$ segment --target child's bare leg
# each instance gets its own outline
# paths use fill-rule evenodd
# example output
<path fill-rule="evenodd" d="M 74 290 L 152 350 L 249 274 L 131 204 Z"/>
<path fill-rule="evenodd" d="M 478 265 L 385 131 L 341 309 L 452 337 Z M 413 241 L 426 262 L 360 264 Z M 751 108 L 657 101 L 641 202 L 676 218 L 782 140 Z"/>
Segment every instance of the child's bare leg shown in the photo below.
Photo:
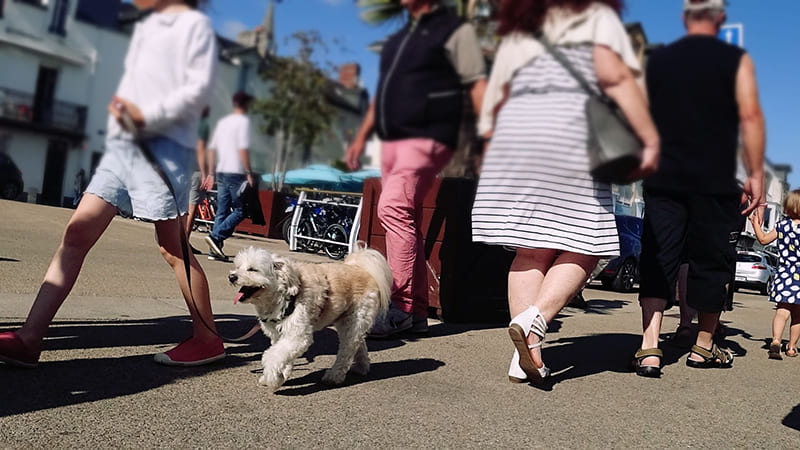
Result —
<path fill-rule="evenodd" d="M 194 256 L 189 252 L 191 283 L 191 295 L 187 281 L 181 245 L 181 233 L 184 233 L 184 218 L 156 222 L 155 226 L 158 244 L 162 255 L 173 270 L 191 315 L 193 324 L 193 336 L 202 341 L 213 341 L 217 339 L 210 301 L 208 282 L 204 272 Z M 193 302 L 191 296 L 195 297 Z"/>
<path fill-rule="evenodd" d="M 17 333 L 20 339 L 28 346 L 38 350 L 49 326 L 61 305 L 73 287 L 87 254 L 106 229 L 118 210 L 115 206 L 92 194 L 86 193 L 82 198 L 75 212 L 67 225 L 60 245 L 52 259 L 36 298 L 24 325 Z"/>
<path fill-rule="evenodd" d="M 789 304 L 778 303 L 773 320 L 772 333 L 773 331 L 772 342 L 774 344 L 781 344 L 782 340 L 782 337 L 786 323 L 790 316 Z"/>

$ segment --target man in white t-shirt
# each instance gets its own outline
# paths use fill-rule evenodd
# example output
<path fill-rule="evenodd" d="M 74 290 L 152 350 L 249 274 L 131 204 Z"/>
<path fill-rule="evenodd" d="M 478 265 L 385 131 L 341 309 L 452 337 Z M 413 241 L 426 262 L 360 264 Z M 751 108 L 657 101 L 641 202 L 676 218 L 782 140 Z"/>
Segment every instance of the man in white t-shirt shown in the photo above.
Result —
<path fill-rule="evenodd" d="M 216 126 L 209 147 L 209 167 L 213 167 L 216 158 L 217 207 L 213 230 L 205 240 L 209 246 L 209 259 L 228 259 L 222 250 L 225 240 L 232 235 L 236 227 L 244 218 L 243 206 L 240 197 L 241 188 L 245 181 L 255 188 L 255 181 L 251 171 L 249 156 L 250 123 L 247 112 L 252 97 L 244 92 L 237 92 L 233 97 L 234 111 L 219 121 Z M 215 181 L 212 174 L 211 185 Z"/>

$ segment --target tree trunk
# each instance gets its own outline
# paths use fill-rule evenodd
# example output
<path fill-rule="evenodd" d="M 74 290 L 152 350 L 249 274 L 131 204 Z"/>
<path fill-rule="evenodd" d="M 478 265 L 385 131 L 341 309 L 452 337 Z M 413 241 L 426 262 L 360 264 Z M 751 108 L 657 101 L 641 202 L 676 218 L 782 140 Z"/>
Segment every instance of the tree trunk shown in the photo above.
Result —
<path fill-rule="evenodd" d="M 279 190 L 282 190 L 285 181 L 285 177 L 288 166 L 289 156 L 293 147 L 293 134 L 290 130 L 287 134 L 288 135 L 285 141 L 285 146 L 284 144 L 285 151 L 280 172 Z"/>
<path fill-rule="evenodd" d="M 476 119 L 469 92 L 465 90 L 464 95 L 462 116 L 457 147 L 454 151 L 453 157 L 448 164 L 442 171 L 442 176 L 449 177 L 456 177 L 474 179 L 478 177 L 478 167 L 480 155 L 478 149 L 474 149 L 472 144 L 476 133 L 475 123 Z"/>

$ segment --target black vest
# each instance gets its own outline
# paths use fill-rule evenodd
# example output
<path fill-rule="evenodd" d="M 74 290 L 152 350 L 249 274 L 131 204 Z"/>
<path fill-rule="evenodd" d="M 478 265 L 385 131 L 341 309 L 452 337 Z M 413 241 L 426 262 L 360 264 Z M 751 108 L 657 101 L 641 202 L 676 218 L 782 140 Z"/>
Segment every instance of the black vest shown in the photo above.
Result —
<path fill-rule="evenodd" d="M 387 40 L 381 53 L 380 76 L 376 98 L 375 125 L 380 138 L 387 141 L 411 138 L 431 138 L 454 149 L 457 145 L 462 109 L 462 88 L 460 79 L 446 54 L 445 43 L 462 24 L 463 20 L 453 15 L 442 7 L 430 13 L 424 15 L 415 23 L 410 23 Z"/>
<path fill-rule="evenodd" d="M 712 36 L 687 36 L 668 46 L 654 52 L 649 59 L 647 70 L 647 85 L 652 115 L 661 137 L 661 160 L 658 172 L 643 182 L 646 188 L 714 195 L 734 194 L 738 192 L 736 179 L 737 151 L 740 121 L 736 93 L 736 77 L 744 51 Z"/>

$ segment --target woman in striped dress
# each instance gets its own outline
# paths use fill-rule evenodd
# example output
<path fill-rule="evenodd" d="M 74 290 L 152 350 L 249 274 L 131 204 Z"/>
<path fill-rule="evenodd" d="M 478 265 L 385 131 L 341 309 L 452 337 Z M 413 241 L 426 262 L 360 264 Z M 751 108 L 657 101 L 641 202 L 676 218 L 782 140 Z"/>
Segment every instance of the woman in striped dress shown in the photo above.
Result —
<path fill-rule="evenodd" d="M 491 137 L 484 161 L 472 215 L 473 241 L 504 246 L 517 251 L 508 279 L 509 305 L 512 318 L 509 333 L 516 348 L 509 371 L 509 379 L 514 382 L 529 381 L 539 385 L 550 374 L 543 362 L 540 349 L 548 324 L 582 286 L 601 256 L 618 256 L 619 250 L 610 186 L 593 180 L 589 173 L 587 146 L 588 132 L 584 106 L 588 96 L 578 83 L 544 48 L 533 35 L 542 31 L 584 76 L 600 90 L 617 102 L 646 146 L 638 177 L 655 172 L 659 150 L 658 135 L 650 117 L 645 98 L 633 77 L 641 70 L 619 16 L 622 0 L 505 0 L 500 9 L 500 33 L 503 37 L 488 86 L 479 127 L 482 135 Z"/>

